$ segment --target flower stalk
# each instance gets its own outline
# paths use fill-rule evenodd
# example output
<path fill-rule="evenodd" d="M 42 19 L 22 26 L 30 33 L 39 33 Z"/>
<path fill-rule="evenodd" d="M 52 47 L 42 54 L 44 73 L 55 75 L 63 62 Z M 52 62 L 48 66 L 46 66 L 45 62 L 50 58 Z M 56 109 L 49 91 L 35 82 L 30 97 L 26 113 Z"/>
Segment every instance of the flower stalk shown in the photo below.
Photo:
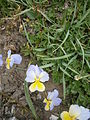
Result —
<path fill-rule="evenodd" d="M 37 116 L 34 106 L 30 97 L 29 91 L 28 88 L 28 84 L 25 80 L 24 82 L 24 88 L 26 100 L 32 113 L 34 118 L 36 119 L 34 120 L 39 120 L 39 118 Z"/>

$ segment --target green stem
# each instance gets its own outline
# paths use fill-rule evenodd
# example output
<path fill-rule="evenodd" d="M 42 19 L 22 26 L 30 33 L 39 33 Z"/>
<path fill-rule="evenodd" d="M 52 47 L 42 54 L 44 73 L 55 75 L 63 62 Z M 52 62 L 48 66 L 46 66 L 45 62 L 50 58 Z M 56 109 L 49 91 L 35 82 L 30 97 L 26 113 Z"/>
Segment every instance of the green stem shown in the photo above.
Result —
<path fill-rule="evenodd" d="M 25 80 L 24 83 L 24 88 L 26 100 L 29 106 L 30 110 L 31 110 L 33 115 L 35 119 L 35 120 L 39 120 L 36 113 L 34 106 L 30 97 L 29 91 L 28 88 L 28 84 Z"/>

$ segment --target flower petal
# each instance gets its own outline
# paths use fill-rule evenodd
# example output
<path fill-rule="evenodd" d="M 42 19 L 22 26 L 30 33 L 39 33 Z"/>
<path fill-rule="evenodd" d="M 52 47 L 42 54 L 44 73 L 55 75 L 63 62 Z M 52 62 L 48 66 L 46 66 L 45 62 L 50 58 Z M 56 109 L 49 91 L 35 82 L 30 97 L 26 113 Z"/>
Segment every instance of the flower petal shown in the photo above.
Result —
<path fill-rule="evenodd" d="M 0 66 L 4 65 L 3 64 L 3 59 L 1 53 L 0 55 Z"/>
<path fill-rule="evenodd" d="M 0 58 L 2 59 L 2 54 L 0 54 Z"/>
<path fill-rule="evenodd" d="M 39 75 L 41 83 L 42 82 L 44 82 L 49 80 L 49 74 L 47 72 L 43 71 L 43 73 L 42 71 L 40 75 Z"/>
<path fill-rule="evenodd" d="M 47 98 L 53 100 L 51 99 L 55 99 L 59 94 L 57 90 L 56 89 L 52 92 L 48 92 L 48 94 Z"/>
<path fill-rule="evenodd" d="M 35 92 L 37 90 L 37 86 L 36 82 L 34 83 L 33 83 L 29 86 L 29 90 L 32 92 Z"/>
<path fill-rule="evenodd" d="M 40 92 L 41 92 L 45 91 L 45 87 L 43 83 L 39 82 L 38 82 L 37 86 L 37 90 Z"/>
<path fill-rule="evenodd" d="M 45 109 L 47 112 L 50 108 L 48 100 L 45 98 L 43 102 L 44 104 L 45 102 Z"/>
<path fill-rule="evenodd" d="M 54 115 L 52 113 L 49 119 L 52 120 L 58 120 L 60 118 Z"/>
<path fill-rule="evenodd" d="M 11 54 L 11 50 L 8 50 L 8 58 L 10 58 Z"/>
<path fill-rule="evenodd" d="M 82 106 L 80 106 L 81 112 L 80 117 L 77 117 L 77 119 L 82 120 L 88 120 L 90 117 L 90 113 L 89 109 L 85 108 Z"/>
<path fill-rule="evenodd" d="M 43 103 L 47 103 L 47 99 L 45 98 L 43 102 Z"/>
<path fill-rule="evenodd" d="M 30 65 L 28 68 L 26 75 L 27 74 L 28 74 L 29 71 L 34 71 L 37 77 L 39 77 L 40 74 L 43 70 L 36 65 L 37 66 L 33 65 Z"/>
<path fill-rule="evenodd" d="M 35 75 L 34 71 L 29 71 L 26 78 L 25 79 L 26 81 L 31 83 L 35 81 Z"/>
<path fill-rule="evenodd" d="M 6 62 L 6 68 L 9 69 L 10 69 L 10 65 L 11 59 L 7 57 Z"/>
<path fill-rule="evenodd" d="M 12 58 L 11 57 L 10 64 L 11 69 L 12 68 L 14 63 L 14 59 Z"/>
<path fill-rule="evenodd" d="M 50 110 L 53 110 L 54 106 L 53 101 L 50 105 Z"/>
<path fill-rule="evenodd" d="M 67 111 L 63 111 L 60 116 L 62 120 L 71 120 L 71 118 L 68 112 Z"/>
<path fill-rule="evenodd" d="M 48 111 L 49 109 L 49 105 L 47 103 L 45 106 L 45 110 Z"/>
<path fill-rule="evenodd" d="M 27 75 L 31 72 L 29 71 L 34 71 L 35 74 L 35 65 L 30 65 L 27 70 L 26 75 Z"/>
<path fill-rule="evenodd" d="M 29 88 L 29 89 L 31 92 L 35 92 L 37 89 L 39 92 L 43 92 L 45 89 L 45 87 L 42 83 L 38 82 L 39 83 L 35 82 L 31 84 Z"/>
<path fill-rule="evenodd" d="M 22 60 L 22 57 L 18 54 L 13 54 L 12 56 L 11 54 L 11 59 L 13 59 L 15 64 L 20 64 Z"/>
<path fill-rule="evenodd" d="M 59 106 L 62 101 L 60 98 L 57 98 L 53 99 L 52 104 L 53 102 L 54 106 Z"/>
<path fill-rule="evenodd" d="M 35 67 L 35 73 L 38 78 L 41 72 L 37 64 Z"/>
<path fill-rule="evenodd" d="M 55 89 L 53 92 L 54 96 L 53 94 L 53 98 L 56 98 L 59 94 L 58 90 Z"/>
<path fill-rule="evenodd" d="M 75 116 L 76 117 L 80 116 L 81 112 L 81 110 L 79 106 L 77 105 L 71 105 L 69 109 L 69 112 L 70 116 Z"/>

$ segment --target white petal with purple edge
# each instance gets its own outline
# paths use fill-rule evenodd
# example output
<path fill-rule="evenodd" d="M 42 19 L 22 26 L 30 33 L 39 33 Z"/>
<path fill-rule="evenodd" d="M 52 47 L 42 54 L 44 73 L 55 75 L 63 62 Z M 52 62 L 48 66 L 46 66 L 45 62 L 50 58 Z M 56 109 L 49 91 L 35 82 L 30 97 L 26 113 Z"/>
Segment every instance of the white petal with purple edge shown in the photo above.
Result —
<path fill-rule="evenodd" d="M 48 98 L 52 100 L 53 99 L 55 99 L 59 94 L 57 90 L 56 89 L 52 92 L 50 93 L 52 94 L 49 94 Z"/>
<path fill-rule="evenodd" d="M 54 93 L 53 98 L 56 98 L 59 94 L 59 93 L 56 89 L 52 92 Z"/>
<path fill-rule="evenodd" d="M 0 54 L 0 58 L 2 58 L 2 54 Z"/>
<path fill-rule="evenodd" d="M 80 106 L 81 112 L 80 117 L 79 117 L 76 119 L 83 120 L 88 120 L 90 117 L 90 113 L 89 109 L 85 108 L 82 106 Z"/>
<path fill-rule="evenodd" d="M 8 58 L 10 58 L 11 54 L 11 50 L 8 50 Z"/>
<path fill-rule="evenodd" d="M 40 68 L 39 68 L 37 64 L 35 67 L 35 73 L 38 78 L 41 72 Z"/>
<path fill-rule="evenodd" d="M 14 59 L 12 58 L 11 57 L 10 66 L 12 68 L 14 63 Z"/>
<path fill-rule="evenodd" d="M 50 110 L 53 110 L 54 106 L 54 104 L 52 102 L 50 105 Z"/>
<path fill-rule="evenodd" d="M 34 71 L 35 73 L 35 66 L 34 65 L 30 65 L 27 70 L 26 74 L 29 74 L 31 72 L 29 71 Z"/>
<path fill-rule="evenodd" d="M 0 55 L 0 65 L 1 67 L 3 65 L 3 61 L 1 53 Z"/>
<path fill-rule="evenodd" d="M 43 82 L 50 80 L 49 79 L 49 74 L 48 73 L 43 71 L 43 73 L 42 71 L 40 75 L 39 78 L 40 76 L 40 81 Z"/>
<path fill-rule="evenodd" d="M 54 94 L 52 91 L 51 93 L 48 97 L 48 99 L 51 99 L 52 101 Z"/>
<path fill-rule="evenodd" d="M 53 92 L 48 92 L 47 100 L 48 99 L 50 99 L 50 97 L 52 93 Z"/>
<path fill-rule="evenodd" d="M 60 98 L 54 98 L 56 99 L 52 99 L 54 100 L 52 101 L 54 105 L 55 106 L 59 106 L 62 101 Z"/>
<path fill-rule="evenodd" d="M 31 83 L 35 81 L 35 76 L 36 78 L 34 71 L 29 71 L 26 78 L 24 79 L 28 82 L 32 82 Z"/>
<path fill-rule="evenodd" d="M 72 116 L 76 115 L 77 118 L 81 113 L 81 110 L 79 106 L 77 105 L 71 105 L 69 109 L 69 113 L 71 117 Z"/>
<path fill-rule="evenodd" d="M 22 57 L 18 54 L 13 54 L 12 56 L 11 54 L 11 59 L 13 59 L 15 64 L 20 64 L 22 60 Z"/>

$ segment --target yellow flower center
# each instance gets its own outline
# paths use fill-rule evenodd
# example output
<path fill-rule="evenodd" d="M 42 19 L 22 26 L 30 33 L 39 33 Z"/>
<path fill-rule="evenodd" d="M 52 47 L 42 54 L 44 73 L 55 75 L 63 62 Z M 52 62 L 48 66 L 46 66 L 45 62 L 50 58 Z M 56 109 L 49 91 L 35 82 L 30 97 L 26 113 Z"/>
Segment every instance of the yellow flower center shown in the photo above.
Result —
<path fill-rule="evenodd" d="M 46 104 L 50 107 L 50 105 L 52 101 L 48 99 L 47 100 Z"/>
<path fill-rule="evenodd" d="M 64 112 L 63 115 L 63 120 L 75 120 L 76 116 L 74 115 L 75 116 L 70 116 L 68 112 Z"/>
<path fill-rule="evenodd" d="M 8 58 L 6 60 L 6 65 L 7 69 L 10 69 L 10 64 L 11 60 L 12 59 Z"/>
<path fill-rule="evenodd" d="M 31 84 L 29 88 L 31 92 L 33 92 L 37 90 L 41 92 L 43 92 L 45 89 L 45 87 L 41 81 L 40 83 L 40 76 L 39 78 L 35 77 L 35 82 Z"/>
<path fill-rule="evenodd" d="M 40 76 L 39 78 L 35 77 L 35 81 L 37 84 L 40 80 Z"/>
<path fill-rule="evenodd" d="M 45 97 L 44 102 L 45 103 L 46 103 L 45 109 L 47 112 L 50 108 L 50 104 L 53 102 L 49 99 L 46 99 Z"/>

